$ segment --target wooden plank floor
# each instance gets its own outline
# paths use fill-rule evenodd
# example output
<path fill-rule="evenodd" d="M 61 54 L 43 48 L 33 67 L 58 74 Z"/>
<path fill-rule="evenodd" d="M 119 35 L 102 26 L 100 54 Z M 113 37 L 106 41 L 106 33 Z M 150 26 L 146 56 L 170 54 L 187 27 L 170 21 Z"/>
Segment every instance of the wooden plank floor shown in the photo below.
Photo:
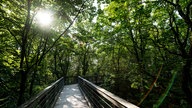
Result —
<path fill-rule="evenodd" d="M 76 84 L 72 84 L 74 85 L 68 85 L 64 86 L 64 87 L 56 103 L 54 108 L 89 108 L 87 103 L 80 91 L 78 85 Z"/>

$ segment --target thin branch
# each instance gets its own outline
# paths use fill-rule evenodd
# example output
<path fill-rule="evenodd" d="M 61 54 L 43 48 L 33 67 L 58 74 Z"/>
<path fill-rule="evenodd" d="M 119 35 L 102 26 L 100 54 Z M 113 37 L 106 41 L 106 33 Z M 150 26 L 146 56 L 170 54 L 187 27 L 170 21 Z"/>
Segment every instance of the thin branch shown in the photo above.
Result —
<path fill-rule="evenodd" d="M 156 77 L 154 81 L 150 87 L 148 91 L 137 105 L 138 106 L 142 105 L 141 104 L 146 98 L 149 94 L 153 88 L 159 77 L 162 70 L 163 65 L 161 65 L 161 66 Z"/>
<path fill-rule="evenodd" d="M 174 55 L 181 56 L 182 56 L 182 54 L 172 51 L 171 51 L 167 48 L 165 46 L 163 47 L 159 47 L 162 48 L 169 53 Z"/>
<path fill-rule="evenodd" d="M 62 32 L 59 36 L 51 46 L 46 52 L 47 53 L 54 47 L 52 46 L 56 46 L 55 45 L 60 38 L 65 34 L 66 34 L 69 29 L 73 24 L 78 16 L 81 12 L 82 8 L 83 10 L 84 4 L 85 3 L 83 3 L 80 9 L 73 20 L 69 25 L 63 32 L 63 34 Z"/>
<path fill-rule="evenodd" d="M 31 61 L 34 61 L 36 57 L 37 61 L 40 54 L 40 50 L 42 45 L 42 37 L 41 35 L 40 41 L 38 45 L 37 49 L 32 48 L 34 49 L 33 50 L 37 51 L 35 52 L 33 57 L 32 57 Z"/>
<path fill-rule="evenodd" d="M 43 59 L 44 56 L 46 52 L 46 46 L 48 42 L 48 37 L 47 37 L 44 44 L 43 49 L 42 53 L 43 51 L 42 56 L 41 54 L 39 61 L 37 57 L 37 60 L 38 61 L 37 64 L 39 65 Z"/>
<path fill-rule="evenodd" d="M 12 31 L 7 27 L 7 29 L 11 35 L 15 38 L 16 42 L 20 45 L 18 46 L 21 46 L 21 44 Z"/>
<path fill-rule="evenodd" d="M 65 34 L 66 34 L 69 29 L 73 24 L 83 9 L 84 6 L 86 1 L 82 4 L 82 5 L 78 12 L 72 21 L 69 25 L 58 37 L 50 47 L 47 51 L 46 50 L 42 56 L 41 54 L 41 56 L 35 63 L 30 66 L 31 69 L 37 62 L 38 64 L 40 60 L 43 59 L 43 58 L 55 45 L 60 38 Z"/>
<path fill-rule="evenodd" d="M 172 51 L 165 47 L 165 45 L 159 43 L 159 46 L 155 40 L 151 39 L 155 46 L 158 46 L 156 47 L 161 48 L 171 54 L 179 56 L 181 56 L 183 55 L 174 51 Z"/>

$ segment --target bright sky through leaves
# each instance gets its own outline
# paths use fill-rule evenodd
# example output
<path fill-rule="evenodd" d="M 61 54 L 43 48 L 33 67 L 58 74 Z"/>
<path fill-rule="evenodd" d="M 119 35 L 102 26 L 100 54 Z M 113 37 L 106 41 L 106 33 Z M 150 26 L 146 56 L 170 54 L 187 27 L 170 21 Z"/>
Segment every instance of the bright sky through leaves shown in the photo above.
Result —
<path fill-rule="evenodd" d="M 39 26 L 48 26 L 52 23 L 53 19 L 53 15 L 51 11 L 43 10 L 41 10 L 37 12 L 36 19 L 38 23 L 39 24 L 41 25 Z"/>

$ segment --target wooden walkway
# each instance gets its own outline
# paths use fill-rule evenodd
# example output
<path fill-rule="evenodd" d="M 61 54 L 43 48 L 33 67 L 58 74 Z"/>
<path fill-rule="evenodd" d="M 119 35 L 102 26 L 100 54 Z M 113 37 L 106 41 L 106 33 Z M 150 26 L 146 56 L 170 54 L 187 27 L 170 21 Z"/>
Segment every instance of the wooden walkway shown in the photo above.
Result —
<path fill-rule="evenodd" d="M 87 103 L 80 91 L 78 85 L 79 84 L 74 84 L 72 85 L 68 85 L 64 86 L 64 87 L 56 103 L 54 108 L 89 108 Z"/>

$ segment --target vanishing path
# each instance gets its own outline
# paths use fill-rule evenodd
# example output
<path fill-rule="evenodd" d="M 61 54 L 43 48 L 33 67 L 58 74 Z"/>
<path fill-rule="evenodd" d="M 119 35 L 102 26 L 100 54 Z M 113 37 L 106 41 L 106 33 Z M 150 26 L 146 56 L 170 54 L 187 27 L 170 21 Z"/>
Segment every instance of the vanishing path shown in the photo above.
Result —
<path fill-rule="evenodd" d="M 64 86 L 64 87 L 56 103 L 54 108 L 89 108 L 87 103 L 80 91 L 78 85 L 79 84 L 74 84 L 72 85 L 68 85 Z"/>

